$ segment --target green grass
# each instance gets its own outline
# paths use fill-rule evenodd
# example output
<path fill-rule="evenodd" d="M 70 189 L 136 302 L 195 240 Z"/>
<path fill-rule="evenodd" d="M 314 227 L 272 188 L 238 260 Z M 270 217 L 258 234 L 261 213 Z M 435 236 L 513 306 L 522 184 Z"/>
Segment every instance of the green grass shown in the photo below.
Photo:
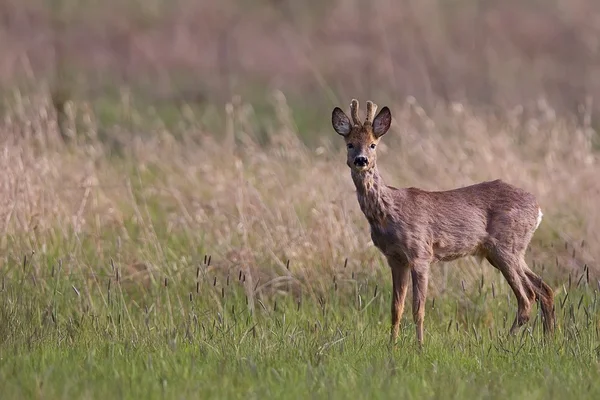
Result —
<path fill-rule="evenodd" d="M 3 271 L 0 295 L 0 390 L 4 398 L 455 398 L 596 398 L 600 395 L 598 351 L 598 314 L 597 293 L 584 278 L 557 293 L 556 309 L 558 328 L 554 338 L 545 341 L 538 318 L 513 338 L 506 335 L 515 309 L 514 299 L 499 276 L 492 282 L 486 282 L 471 291 L 429 300 L 426 318 L 426 346 L 418 351 L 410 315 L 410 297 L 396 350 L 388 347 L 390 287 L 386 269 L 383 265 L 377 279 L 368 281 L 344 270 L 326 293 L 312 293 L 297 285 L 296 295 L 271 293 L 267 296 L 248 288 L 240 271 L 215 271 L 205 259 L 194 266 L 166 268 L 167 273 L 153 275 L 154 283 L 130 280 L 119 264 L 86 271 L 52 256 L 34 255 L 22 260 L 8 260 Z M 250 313 L 245 293 L 254 293 L 255 311 Z"/>

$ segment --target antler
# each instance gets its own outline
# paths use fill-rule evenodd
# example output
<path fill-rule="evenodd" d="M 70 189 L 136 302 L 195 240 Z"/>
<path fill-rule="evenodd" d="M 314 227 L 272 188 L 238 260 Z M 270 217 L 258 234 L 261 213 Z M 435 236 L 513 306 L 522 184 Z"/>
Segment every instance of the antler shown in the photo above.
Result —
<path fill-rule="evenodd" d="M 359 105 L 358 100 L 354 99 L 352 99 L 350 107 L 351 115 L 354 124 L 357 125 L 362 125 L 361 121 L 360 121 L 358 113 L 358 109 Z"/>
<path fill-rule="evenodd" d="M 367 100 L 366 113 L 365 124 L 368 123 L 372 123 L 373 120 L 378 106 L 376 104 L 369 100 L 368 102 Z"/>

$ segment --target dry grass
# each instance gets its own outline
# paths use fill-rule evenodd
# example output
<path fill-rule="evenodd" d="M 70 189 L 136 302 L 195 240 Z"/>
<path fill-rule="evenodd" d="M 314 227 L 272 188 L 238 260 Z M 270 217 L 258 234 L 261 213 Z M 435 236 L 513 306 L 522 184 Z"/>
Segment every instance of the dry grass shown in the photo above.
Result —
<path fill-rule="evenodd" d="M 301 288 L 311 294 L 330 287 L 333 278 L 345 266 L 359 275 L 387 274 L 382 258 L 370 241 L 368 226 L 359 209 L 339 139 L 332 130 L 321 131 L 322 147 L 308 148 L 299 139 L 283 94 L 278 91 L 272 95 L 272 119 L 268 145 L 257 145 L 253 107 L 238 99 L 227 107 L 225 132 L 206 132 L 202 120 L 184 109 L 189 124 L 184 132 L 169 132 L 159 120 L 150 121 L 154 131 L 141 136 L 135 134 L 135 126 L 114 128 L 109 134 L 121 141 L 123 156 L 110 156 L 108 145 L 98 140 L 94 114 L 84 105 L 71 105 L 71 127 L 78 130 L 79 143 L 66 148 L 60 141 L 47 95 L 10 99 L 11 106 L 0 127 L 2 142 L 0 184 L 3 262 L 21 258 L 23 254 L 51 252 L 71 260 L 70 267 L 84 270 L 108 268 L 113 257 L 126 266 L 125 275 L 148 277 L 147 273 L 192 268 L 210 253 L 213 267 L 224 275 L 244 269 L 249 285 L 264 294 Z M 540 269 L 555 284 L 579 277 L 586 262 L 594 279 L 600 271 L 600 237 L 596 228 L 600 220 L 597 207 L 600 190 L 600 164 L 591 144 L 593 130 L 558 117 L 541 101 L 537 114 L 525 116 L 516 109 L 501 117 L 478 113 L 461 104 L 438 108 L 428 115 L 412 97 L 405 103 L 389 104 L 396 119 L 380 150 L 380 168 L 389 185 L 444 189 L 499 177 L 532 191 L 537 195 L 546 215 L 530 249 Z M 457 267 L 434 273 L 433 291 L 459 292 L 461 281 L 470 286 L 494 270 L 466 259 Z M 124 113 L 136 114 L 125 104 L 118 105 Z M 322 120 L 329 120 L 329 110 L 323 110 Z"/>

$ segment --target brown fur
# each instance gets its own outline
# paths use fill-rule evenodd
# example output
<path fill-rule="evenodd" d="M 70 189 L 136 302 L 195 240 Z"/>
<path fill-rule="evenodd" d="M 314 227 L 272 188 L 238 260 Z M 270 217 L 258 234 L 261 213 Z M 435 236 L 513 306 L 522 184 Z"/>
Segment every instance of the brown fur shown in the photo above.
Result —
<path fill-rule="evenodd" d="M 525 261 L 525 252 L 541 217 L 541 212 L 534 195 L 500 180 L 490 181 L 446 191 L 426 191 L 415 188 L 398 189 L 384 184 L 376 166 L 376 145 L 391 125 L 391 113 L 386 106 L 373 118 L 377 106 L 368 102 L 366 121 L 362 125 L 358 119 L 358 102 L 353 100 L 351 106 L 353 125 L 343 111 L 336 107 L 332 114 L 332 124 L 337 133 L 343 136 L 348 147 L 347 163 L 356 187 L 359 206 L 370 224 L 372 241 L 386 257 L 392 272 L 393 286 L 391 342 L 395 342 L 407 292 L 409 272 L 412 278 L 413 294 L 413 314 L 418 344 L 423 344 L 423 324 L 430 264 L 437 261 L 448 261 L 471 255 L 486 259 L 503 274 L 517 298 L 518 312 L 509 333 L 513 333 L 529 320 L 533 301 L 540 301 L 545 332 L 552 332 L 554 325 L 553 290 L 530 270 Z"/>

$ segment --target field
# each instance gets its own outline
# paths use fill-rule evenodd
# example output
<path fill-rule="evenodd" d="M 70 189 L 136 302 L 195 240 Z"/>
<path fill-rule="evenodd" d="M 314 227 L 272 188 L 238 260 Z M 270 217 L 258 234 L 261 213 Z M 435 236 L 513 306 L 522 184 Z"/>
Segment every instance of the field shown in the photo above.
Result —
<path fill-rule="evenodd" d="M 267 0 L 103 0 L 5 0 L 0 3 L 0 241 L 0 397 L 11 398 L 436 398 L 544 399 L 600 397 L 600 212 L 599 104 L 600 88 L 600 5 L 587 0 L 461 2 L 441 0 L 385 2 Z M 545 215 L 527 254 L 527 264 L 555 290 L 557 326 L 553 337 L 544 337 L 537 304 L 531 321 L 515 336 L 507 336 L 516 311 L 516 299 L 500 273 L 486 263 L 469 258 L 433 266 L 425 318 L 425 347 L 417 348 L 409 294 L 396 348 L 389 348 L 391 275 L 384 258 L 371 242 L 368 224 L 359 208 L 342 141 L 330 126 L 333 106 L 347 108 L 354 97 L 390 107 L 395 121 L 378 148 L 378 166 L 387 185 L 442 190 L 500 178 L 535 193 Z"/>
<path fill-rule="evenodd" d="M 224 125 L 212 133 L 202 116 L 183 108 L 180 125 L 170 128 L 154 113 L 125 101 L 115 106 L 117 113 L 130 116 L 129 123 L 111 128 L 100 140 L 94 113 L 83 104 L 69 110 L 69 127 L 77 134 L 77 143 L 63 144 L 46 93 L 8 98 L 2 146 L 2 270 L 0 294 L 0 390 L 6 398 L 186 398 L 306 398 L 388 397 L 429 398 L 595 398 L 600 394 L 598 353 L 599 303 L 597 222 L 598 160 L 585 127 L 572 127 L 545 109 L 528 119 L 480 114 L 458 104 L 426 113 L 413 98 L 404 104 L 391 104 L 396 119 L 381 151 L 380 168 L 390 184 L 444 188 L 499 176 L 536 192 L 546 215 L 528 254 L 529 263 L 556 289 L 557 332 L 550 340 L 543 337 L 539 315 L 515 337 L 506 336 L 517 306 L 508 286 L 493 267 L 467 259 L 434 267 L 426 315 L 425 348 L 419 352 L 408 305 L 397 348 L 389 349 L 390 271 L 369 239 L 368 226 L 357 205 L 339 137 L 324 124 L 319 146 L 305 146 L 284 95 L 276 91 L 270 98 L 268 140 L 260 139 L 261 118 L 241 98 L 228 106 Z M 149 133 L 143 136 L 130 134 L 142 129 Z"/>

